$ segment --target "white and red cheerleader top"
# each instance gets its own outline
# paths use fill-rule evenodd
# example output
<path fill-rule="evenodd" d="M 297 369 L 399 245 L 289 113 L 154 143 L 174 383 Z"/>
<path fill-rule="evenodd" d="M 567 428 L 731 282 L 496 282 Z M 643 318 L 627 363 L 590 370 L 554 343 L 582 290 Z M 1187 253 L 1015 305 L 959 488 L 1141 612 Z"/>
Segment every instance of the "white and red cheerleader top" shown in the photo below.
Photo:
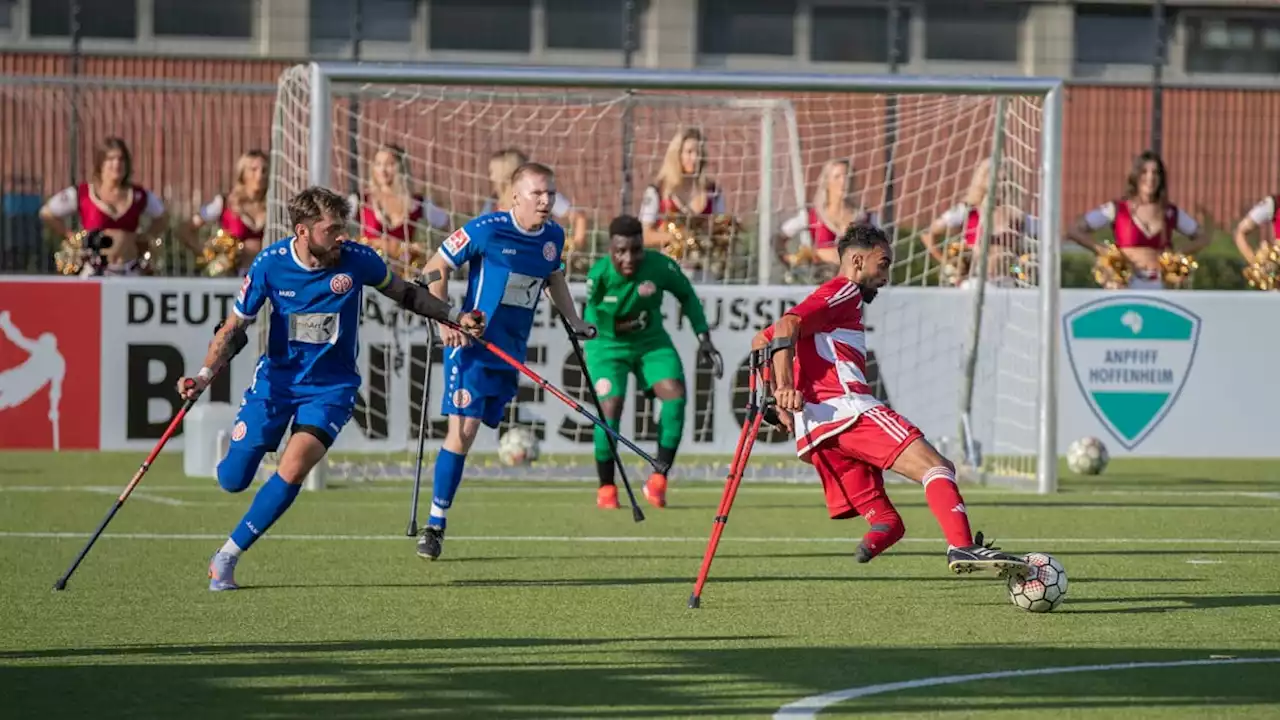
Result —
<path fill-rule="evenodd" d="M 424 221 L 432 227 L 439 229 L 447 228 L 450 223 L 449 213 L 435 205 L 423 195 L 411 195 L 410 206 L 404 221 L 398 225 L 393 225 L 377 203 L 366 193 L 358 199 L 353 195 L 350 202 L 356 210 L 360 228 L 359 236 L 372 239 L 387 238 L 412 242 L 418 225 Z"/>
<path fill-rule="evenodd" d="M 657 227 L 663 218 L 668 215 L 699 216 L 707 216 L 724 214 L 725 210 L 724 196 L 713 181 L 706 188 L 706 201 L 703 208 L 689 208 L 673 195 L 663 196 L 656 185 L 647 186 L 643 195 L 638 218 L 646 227 Z"/>
<path fill-rule="evenodd" d="M 1118 200 L 1102 204 L 1085 214 L 1085 222 L 1090 230 L 1096 230 L 1109 226 L 1113 227 L 1116 248 L 1147 248 L 1162 250 L 1172 247 L 1172 235 L 1175 230 L 1188 237 L 1195 235 L 1199 228 L 1197 221 L 1175 205 L 1169 204 L 1165 206 L 1163 226 L 1153 232 L 1146 231 L 1136 219 L 1132 204 L 1127 200 Z"/>
<path fill-rule="evenodd" d="M 200 209 L 199 216 L 205 223 L 216 223 L 223 232 L 239 241 L 262 241 L 265 233 L 265 216 L 261 223 L 244 214 L 227 202 L 225 195 L 218 195 Z"/>
<path fill-rule="evenodd" d="M 962 230 L 962 237 L 966 247 L 974 247 L 978 242 L 981 223 L 981 214 L 979 208 L 965 203 L 959 203 L 946 210 L 939 218 L 948 231 Z M 1021 225 L 1018 229 L 1022 235 L 1033 238 L 1039 238 L 1039 218 L 1031 215 L 1024 215 L 1021 219 Z"/>
<path fill-rule="evenodd" d="M 82 230 L 117 230 L 136 234 L 153 219 L 164 214 L 164 205 L 158 197 L 146 189 L 136 185 L 130 187 L 131 196 L 129 205 L 119 214 L 114 214 L 109 206 L 99 198 L 93 186 L 87 182 L 65 188 L 46 202 L 45 208 L 53 217 L 66 218 L 78 215 Z"/>

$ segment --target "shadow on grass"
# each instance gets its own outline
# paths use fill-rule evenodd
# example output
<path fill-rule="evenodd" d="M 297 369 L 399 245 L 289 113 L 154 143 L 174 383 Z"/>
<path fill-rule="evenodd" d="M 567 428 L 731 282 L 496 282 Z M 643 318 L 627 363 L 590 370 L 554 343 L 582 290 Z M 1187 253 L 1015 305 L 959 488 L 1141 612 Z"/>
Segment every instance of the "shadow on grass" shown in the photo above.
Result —
<path fill-rule="evenodd" d="M 253 645 L 162 645 L 54 651 L 58 655 L 6 654 L 0 677 L 8 717 L 174 718 L 369 718 L 419 715 L 496 718 L 620 718 L 765 716 L 802 697 L 851 687 L 945 675 L 1100 664 L 1197 660 L 1213 655 L 1256 657 L 1264 654 L 1241 650 L 1141 650 L 1118 648 L 1047 648 L 1035 641 L 1023 646 L 905 647 L 770 647 L 775 638 L 601 638 L 581 639 L 518 638 L 280 643 Z M 1199 717 L 1233 707 L 1262 706 L 1280 701 L 1272 664 L 1046 675 L 1035 680 L 956 684 L 881 695 L 840 705 L 840 711 L 917 712 L 1008 710 L 1042 713 L 1048 709 L 1099 710 L 1102 715 L 1129 707 L 1158 708 Z"/>

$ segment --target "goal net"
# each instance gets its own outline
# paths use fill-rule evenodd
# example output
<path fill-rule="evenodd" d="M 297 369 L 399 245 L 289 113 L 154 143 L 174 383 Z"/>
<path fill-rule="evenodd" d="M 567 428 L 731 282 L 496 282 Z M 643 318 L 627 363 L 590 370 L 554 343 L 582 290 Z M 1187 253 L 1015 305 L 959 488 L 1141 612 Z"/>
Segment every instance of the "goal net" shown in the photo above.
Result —
<path fill-rule="evenodd" d="M 329 73 L 312 64 L 282 74 L 275 111 L 269 212 L 272 233 L 288 234 L 287 199 L 310 184 L 324 184 L 365 202 L 374 180 L 373 158 L 385 147 L 401 148 L 410 194 L 442 211 L 408 219 L 425 256 L 434 252 L 450 231 L 493 206 L 492 156 L 509 148 L 554 168 L 558 192 L 570 201 L 558 220 L 578 242 L 565 259 L 579 303 L 586 269 L 606 255 L 609 220 L 623 212 L 654 220 L 644 196 L 658 181 L 665 160 L 678 163 L 682 132 L 700 130 L 703 173 L 721 198 L 707 208 L 711 221 L 676 212 L 683 198 L 664 203 L 655 224 L 675 238 L 665 246 L 694 280 L 727 369 L 719 380 L 696 355 L 696 338 L 670 298 L 664 316 L 684 363 L 689 398 L 683 440 L 673 479 L 722 479 L 740 428 L 750 339 L 834 272 L 824 261 L 832 237 L 854 218 L 871 219 L 894 239 L 892 283 L 868 309 L 869 375 L 880 396 L 971 469 L 987 477 L 1035 478 L 1041 423 L 1041 349 L 1045 339 L 1038 268 L 1038 219 L 1051 209 L 1043 204 L 1041 147 L 1043 95 L 948 93 L 944 88 L 921 93 L 695 91 L 557 84 L 529 88 L 526 82 L 470 84 L 393 68 L 391 74 Z M 412 477 L 424 380 L 431 365 L 426 433 L 428 454 L 438 447 L 447 423 L 438 413 L 443 379 L 438 344 L 427 363 L 429 338 L 425 324 L 369 292 L 361 332 L 360 365 L 365 378 L 355 416 L 335 446 L 329 473 L 353 479 Z M 590 426 L 584 419 L 525 380 L 497 432 L 482 430 L 469 475 L 558 479 L 594 477 Z M 590 405 L 590 395 L 558 319 L 544 300 L 530 342 L 529 367 Z M 793 441 L 774 431 L 761 434 L 749 479 L 813 480 L 812 468 L 794 461 Z M 539 437 L 543 456 L 532 468 L 504 468 L 493 455 L 500 434 L 513 425 L 529 426 Z M 621 429 L 642 444 L 657 443 L 658 404 L 632 382 Z M 466 288 L 460 277 L 450 282 L 455 303 Z"/>

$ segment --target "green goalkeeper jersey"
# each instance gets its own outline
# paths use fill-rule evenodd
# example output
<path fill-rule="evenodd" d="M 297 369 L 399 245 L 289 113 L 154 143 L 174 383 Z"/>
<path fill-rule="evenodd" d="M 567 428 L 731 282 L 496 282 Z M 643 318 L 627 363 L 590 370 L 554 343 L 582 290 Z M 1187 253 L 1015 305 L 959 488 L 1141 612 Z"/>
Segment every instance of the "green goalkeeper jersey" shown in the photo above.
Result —
<path fill-rule="evenodd" d="M 690 282 L 674 260 L 656 251 L 645 250 L 643 258 L 630 279 L 618 273 L 609 257 L 601 258 L 588 273 L 585 320 L 597 327 L 599 335 L 592 343 L 646 347 L 671 343 L 663 325 L 661 312 L 664 293 L 669 292 L 677 298 L 695 333 L 708 332 L 708 327 L 703 307 Z"/>

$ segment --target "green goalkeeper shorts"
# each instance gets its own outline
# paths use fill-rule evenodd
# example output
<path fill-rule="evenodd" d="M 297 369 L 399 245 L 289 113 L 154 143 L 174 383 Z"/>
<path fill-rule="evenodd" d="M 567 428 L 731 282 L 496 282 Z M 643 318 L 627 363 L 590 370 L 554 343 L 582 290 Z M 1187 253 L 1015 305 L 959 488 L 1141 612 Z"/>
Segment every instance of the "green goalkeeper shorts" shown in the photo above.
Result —
<path fill-rule="evenodd" d="M 638 388 L 648 389 L 665 380 L 685 381 L 681 359 L 674 345 L 664 344 L 645 350 L 639 350 L 625 345 L 589 346 L 586 350 L 587 369 L 600 399 L 623 395 L 626 391 L 629 374 L 636 374 Z"/>

